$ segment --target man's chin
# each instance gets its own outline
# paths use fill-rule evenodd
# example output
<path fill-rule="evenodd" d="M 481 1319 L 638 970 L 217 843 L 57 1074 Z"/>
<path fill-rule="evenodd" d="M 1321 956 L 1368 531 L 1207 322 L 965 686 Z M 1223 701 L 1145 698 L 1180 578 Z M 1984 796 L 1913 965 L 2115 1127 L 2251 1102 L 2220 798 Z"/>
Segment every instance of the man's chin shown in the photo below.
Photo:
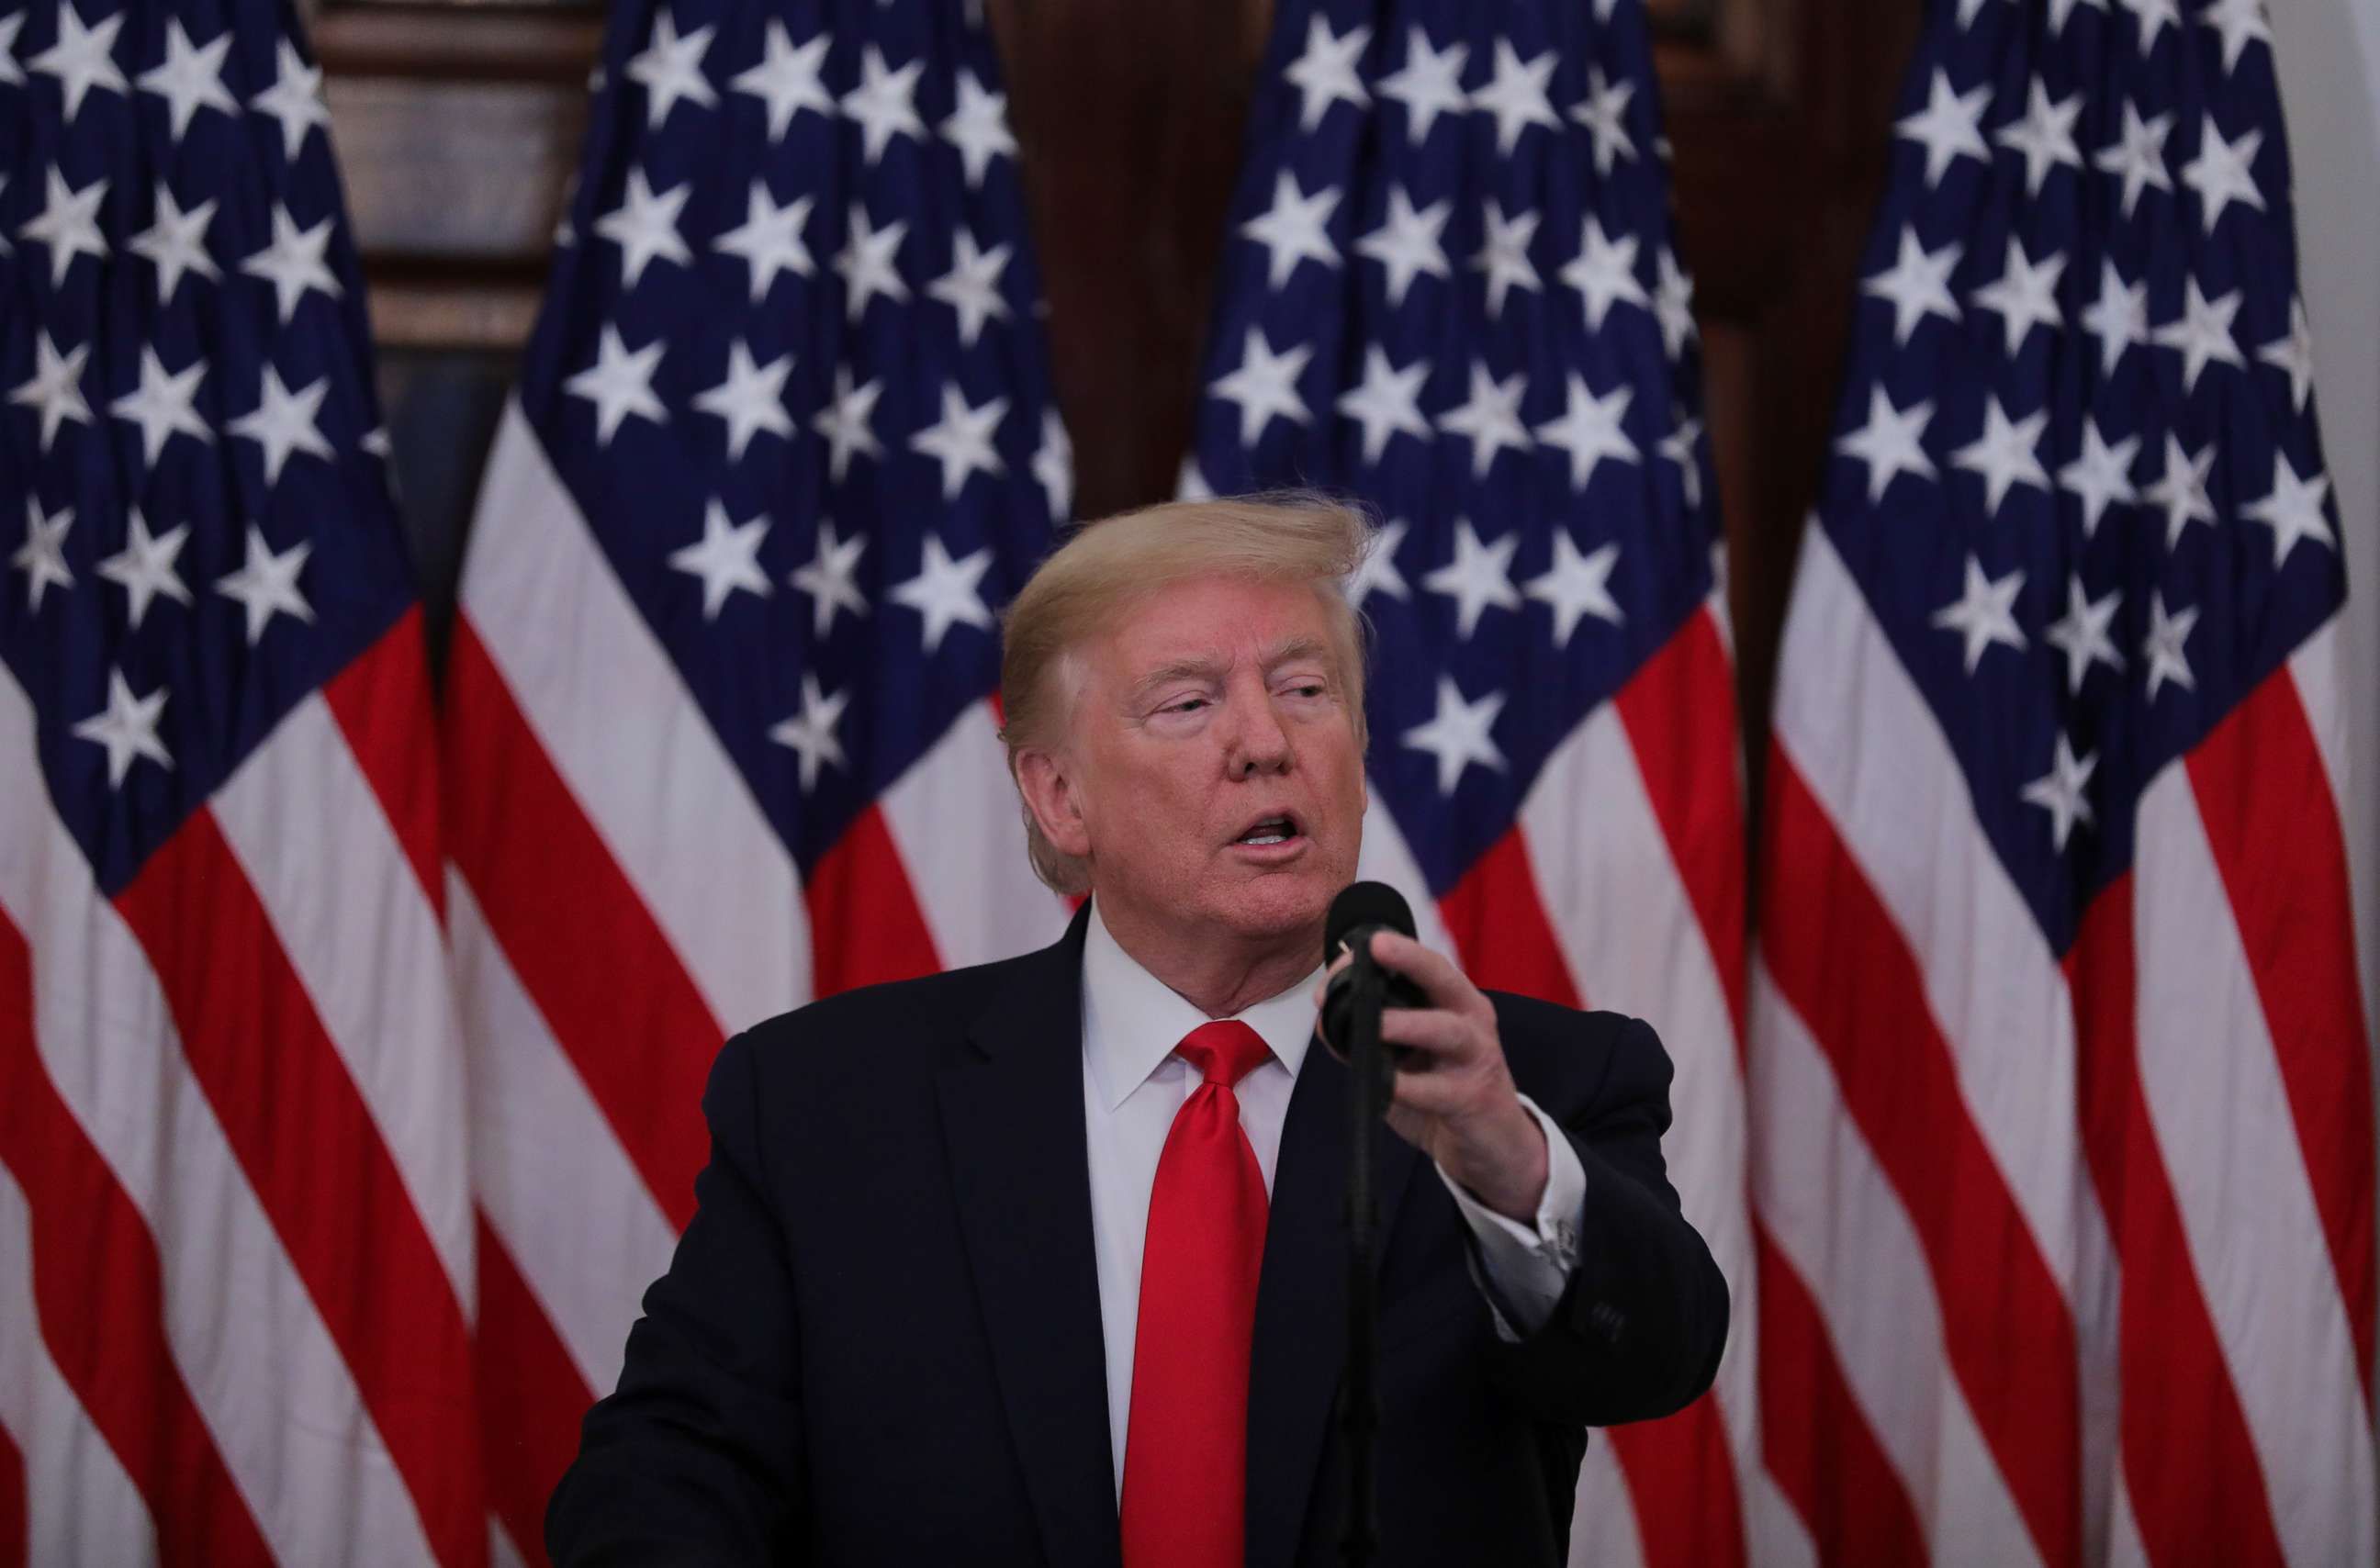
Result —
<path fill-rule="evenodd" d="M 1280 935 L 1318 926 L 1345 879 L 1333 877 L 1318 866 L 1307 866 L 1244 879 L 1218 892 L 1211 903 L 1234 929 L 1247 935 Z"/>

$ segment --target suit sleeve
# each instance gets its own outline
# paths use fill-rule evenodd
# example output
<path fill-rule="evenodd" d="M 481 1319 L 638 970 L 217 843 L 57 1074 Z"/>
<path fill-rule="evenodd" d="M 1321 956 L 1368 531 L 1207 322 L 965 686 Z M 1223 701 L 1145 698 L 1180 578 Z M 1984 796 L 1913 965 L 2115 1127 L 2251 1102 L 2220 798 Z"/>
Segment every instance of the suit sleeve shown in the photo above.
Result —
<path fill-rule="evenodd" d="M 1524 1093 L 1520 1101 L 1548 1139 L 1548 1174 L 1545 1191 L 1532 1222 L 1525 1225 L 1488 1208 L 1439 1167 L 1438 1173 L 1465 1222 L 1467 1265 L 1490 1307 L 1497 1334 L 1507 1341 L 1518 1341 L 1547 1320 L 1563 1294 L 1574 1265 L 1575 1236 L 1586 1190 L 1584 1168 L 1563 1126 Z"/>
<path fill-rule="evenodd" d="M 653 1563 L 758 1564 L 773 1560 L 795 1531 L 802 1507 L 797 1335 L 791 1268 L 783 1234 L 765 1198 L 752 1043 L 739 1035 L 722 1049 L 702 1101 L 712 1141 L 710 1161 L 696 1182 L 698 1208 L 666 1273 L 650 1286 L 629 1338 L 617 1391 L 595 1405 L 584 1419 L 579 1453 L 551 1500 L 545 1522 L 547 1553 L 559 1568 Z"/>
<path fill-rule="evenodd" d="M 1489 1346 L 1494 1377 L 1508 1395 L 1548 1422 L 1600 1426 L 1658 1417 L 1684 1407 L 1711 1385 L 1726 1337 L 1730 1304 L 1726 1282 L 1667 1179 L 1659 1141 L 1670 1122 L 1670 1062 L 1651 1027 L 1631 1018 L 1609 1052 L 1602 1082 L 1562 1124 L 1585 1173 L 1586 1195 L 1579 1227 L 1576 1267 L 1548 1319 L 1523 1340 Z"/>

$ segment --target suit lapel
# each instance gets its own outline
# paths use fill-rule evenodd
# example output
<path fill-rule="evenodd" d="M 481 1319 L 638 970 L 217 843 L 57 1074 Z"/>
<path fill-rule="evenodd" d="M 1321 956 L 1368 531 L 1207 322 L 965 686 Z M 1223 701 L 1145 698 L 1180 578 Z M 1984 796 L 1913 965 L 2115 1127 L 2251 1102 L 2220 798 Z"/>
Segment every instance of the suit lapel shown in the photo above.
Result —
<path fill-rule="evenodd" d="M 1285 1568 L 1293 1560 L 1333 1407 L 1345 1347 L 1346 1253 L 1343 1209 L 1350 1137 L 1349 1076 L 1344 1066 L 1317 1039 L 1308 1044 L 1284 1124 L 1269 1217 L 1251 1358 L 1247 1452 L 1247 1568 Z M 1419 1156 L 1381 1121 L 1371 1129 L 1378 1213 L 1376 1245 L 1383 1258 L 1402 1197 Z"/>
<path fill-rule="evenodd" d="M 971 1028 L 972 1058 L 945 1069 L 939 1080 L 940 1109 L 959 1218 L 1013 1440 L 1052 1565 L 1058 1568 L 1117 1568 L 1121 1562 L 1084 1115 L 1080 1020 L 1081 956 L 1087 919 L 1079 913 L 1062 941 L 1021 963 L 1014 981 Z"/>

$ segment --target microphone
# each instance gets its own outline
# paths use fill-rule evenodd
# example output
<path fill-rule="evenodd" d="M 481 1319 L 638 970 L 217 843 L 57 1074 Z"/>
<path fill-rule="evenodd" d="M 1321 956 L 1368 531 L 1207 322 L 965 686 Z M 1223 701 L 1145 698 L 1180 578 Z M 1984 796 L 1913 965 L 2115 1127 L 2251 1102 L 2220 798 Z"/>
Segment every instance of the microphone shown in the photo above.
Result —
<path fill-rule="evenodd" d="M 1378 983 L 1381 1007 L 1427 1007 L 1427 996 L 1410 979 L 1376 965 L 1368 954 L 1371 935 L 1383 928 L 1410 938 L 1417 933 L 1408 901 L 1394 888 L 1378 881 L 1360 881 L 1350 884 L 1334 900 L 1326 918 L 1324 962 L 1333 962 L 1342 950 L 1355 954 L 1355 960 L 1330 977 L 1321 1011 L 1326 1044 L 1343 1062 L 1354 1036 L 1358 989 L 1367 979 Z M 1392 1071 L 1418 1053 L 1409 1047 L 1388 1045 L 1386 1070 Z"/>

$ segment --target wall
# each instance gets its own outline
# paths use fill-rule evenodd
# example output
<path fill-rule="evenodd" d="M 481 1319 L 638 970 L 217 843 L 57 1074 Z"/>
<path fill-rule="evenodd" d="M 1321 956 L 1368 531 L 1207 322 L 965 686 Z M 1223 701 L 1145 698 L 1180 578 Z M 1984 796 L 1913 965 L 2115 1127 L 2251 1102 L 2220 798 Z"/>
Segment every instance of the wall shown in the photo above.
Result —
<path fill-rule="evenodd" d="M 2346 809 L 2367 1017 L 2380 1041 L 2380 0 L 2285 0 L 2272 17 L 2277 60 L 2294 167 L 2301 285 L 2314 334 L 2317 398 L 2350 576 L 2347 639 L 2354 748 Z"/>

